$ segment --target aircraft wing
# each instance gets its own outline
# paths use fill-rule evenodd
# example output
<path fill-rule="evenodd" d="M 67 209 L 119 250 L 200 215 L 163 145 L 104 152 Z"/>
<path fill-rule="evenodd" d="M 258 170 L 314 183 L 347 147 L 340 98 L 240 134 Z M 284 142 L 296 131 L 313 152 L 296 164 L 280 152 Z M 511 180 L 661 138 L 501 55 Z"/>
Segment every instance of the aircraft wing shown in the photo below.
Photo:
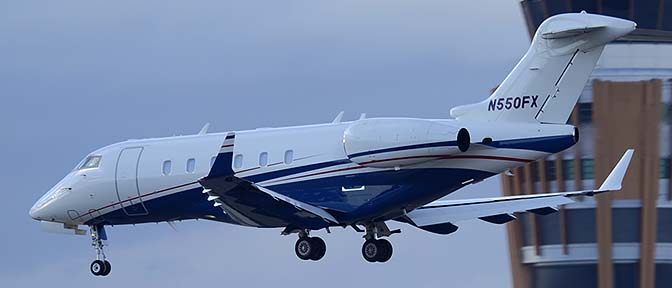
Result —
<path fill-rule="evenodd" d="M 446 234 L 454 232 L 458 228 L 451 223 L 465 220 L 478 219 L 497 224 L 502 224 L 515 219 L 514 212 L 529 212 L 544 215 L 557 211 L 555 207 L 574 202 L 570 197 L 579 196 L 593 196 L 598 193 L 621 190 L 621 184 L 634 151 L 633 149 L 628 149 L 603 183 L 598 189 L 566 192 L 526 195 L 488 198 L 440 201 L 433 202 L 409 212 L 402 220 L 421 228 L 435 233 Z"/>
<path fill-rule="evenodd" d="M 232 176 L 224 176 L 206 177 L 198 181 L 204 188 L 203 193 L 208 193 L 208 201 L 213 201 L 213 205 L 220 208 L 234 220 L 243 225 L 259 227 L 290 227 L 305 228 L 314 230 L 327 227 L 338 222 L 331 214 L 323 209 L 294 199 L 248 181 Z"/>

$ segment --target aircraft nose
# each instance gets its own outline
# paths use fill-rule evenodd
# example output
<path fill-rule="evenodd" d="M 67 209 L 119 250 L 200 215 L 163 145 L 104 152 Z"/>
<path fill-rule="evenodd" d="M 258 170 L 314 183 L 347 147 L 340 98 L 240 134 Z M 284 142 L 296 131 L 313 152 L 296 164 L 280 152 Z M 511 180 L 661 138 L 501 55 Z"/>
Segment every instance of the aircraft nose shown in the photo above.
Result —
<path fill-rule="evenodd" d="M 64 220 L 63 211 L 67 211 L 59 199 L 67 196 L 70 192 L 71 188 L 63 187 L 53 188 L 40 198 L 29 210 L 29 214 L 33 219 L 37 220 L 56 221 Z"/>
<path fill-rule="evenodd" d="M 36 207 L 38 205 L 34 205 L 30 208 L 29 215 L 35 220 L 40 220 L 41 216 L 40 209 Z"/>

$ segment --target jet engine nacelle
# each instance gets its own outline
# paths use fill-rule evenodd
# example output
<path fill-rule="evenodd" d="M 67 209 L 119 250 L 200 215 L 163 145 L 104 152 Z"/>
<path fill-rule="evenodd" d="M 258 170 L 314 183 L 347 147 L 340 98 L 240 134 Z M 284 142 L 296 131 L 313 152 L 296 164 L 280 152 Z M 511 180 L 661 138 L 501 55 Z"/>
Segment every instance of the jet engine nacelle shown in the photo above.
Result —
<path fill-rule="evenodd" d="M 470 135 L 468 129 L 453 126 L 445 123 L 420 119 L 378 118 L 380 119 L 364 119 L 353 122 L 345 131 L 343 141 L 346 154 L 351 161 L 368 167 L 387 168 L 416 164 L 467 151 L 470 143 Z"/>

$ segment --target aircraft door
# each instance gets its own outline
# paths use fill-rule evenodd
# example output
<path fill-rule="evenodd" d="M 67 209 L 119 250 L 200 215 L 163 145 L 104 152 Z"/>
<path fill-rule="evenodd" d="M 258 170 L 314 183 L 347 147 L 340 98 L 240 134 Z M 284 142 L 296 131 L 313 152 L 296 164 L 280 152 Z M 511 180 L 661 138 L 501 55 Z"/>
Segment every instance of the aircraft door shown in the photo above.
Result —
<path fill-rule="evenodd" d="M 130 216 L 134 216 L 147 215 L 148 213 L 141 198 L 138 183 L 138 169 L 139 161 L 144 147 L 132 147 L 130 148 L 125 148 L 120 152 L 116 167 L 115 176 L 116 191 L 122 207 L 125 213 Z"/>

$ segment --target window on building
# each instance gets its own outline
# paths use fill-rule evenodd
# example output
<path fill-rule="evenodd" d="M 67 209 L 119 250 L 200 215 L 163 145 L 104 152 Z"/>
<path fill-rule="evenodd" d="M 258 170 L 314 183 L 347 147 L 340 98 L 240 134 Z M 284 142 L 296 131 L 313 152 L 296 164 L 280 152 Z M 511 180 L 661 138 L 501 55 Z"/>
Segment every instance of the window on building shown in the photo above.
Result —
<path fill-rule="evenodd" d="M 567 236 L 569 244 L 582 243 L 596 243 L 596 218 L 595 209 L 566 209 L 565 211 L 567 227 Z"/>
<path fill-rule="evenodd" d="M 664 179 L 668 179 L 670 175 L 670 158 L 663 158 L 661 159 L 660 159 L 659 178 Z"/>
<path fill-rule="evenodd" d="M 657 208 L 657 242 L 668 243 L 672 243 L 672 208 Z"/>
<path fill-rule="evenodd" d="M 547 181 L 555 181 L 557 178 L 556 172 L 555 161 L 549 160 L 545 162 L 545 172 Z"/>
<path fill-rule="evenodd" d="M 561 244 L 561 237 L 560 233 L 561 229 L 560 224 L 560 218 L 559 213 L 553 213 L 548 215 L 536 215 L 539 229 L 539 241 L 541 245 L 550 245 Z"/>
<path fill-rule="evenodd" d="M 536 266 L 531 266 L 532 272 L 532 287 L 557 288 L 564 288 L 566 287 L 579 288 L 598 287 L 598 273 L 596 264 L 588 263 L 590 264 L 557 265 L 550 265 L 546 266 L 542 265 Z"/>
<path fill-rule="evenodd" d="M 533 234 L 533 228 L 531 218 L 532 217 L 531 213 L 517 213 L 516 216 L 518 218 L 521 223 L 522 230 L 523 234 L 523 246 L 532 246 L 533 244 L 532 236 Z"/>
<path fill-rule="evenodd" d="M 613 243 L 634 243 L 640 241 L 640 228 L 641 208 L 612 208 L 612 221 L 613 225 L 612 231 Z"/>
<path fill-rule="evenodd" d="M 237 168 L 241 168 L 243 165 L 243 155 L 241 154 L 236 154 L 234 158 L 234 168 L 239 169 Z"/>
<path fill-rule="evenodd" d="M 655 265 L 655 279 L 656 287 L 672 287 L 672 264 L 668 263 L 658 263 L 656 264 Z"/>
<path fill-rule="evenodd" d="M 665 6 L 659 1 L 636 1 L 632 4 L 636 4 L 633 10 L 634 16 L 634 20 L 636 21 L 638 28 L 655 29 L 661 29 L 657 26 L 658 22 L 659 8 Z M 670 15 L 664 15 L 668 17 Z M 663 14 L 659 14 L 662 16 Z"/>
<path fill-rule="evenodd" d="M 195 169 L 196 160 L 193 158 L 191 158 L 187 160 L 186 167 L 186 171 L 189 173 L 193 173 Z"/>
<path fill-rule="evenodd" d="M 268 162 L 268 154 L 267 152 L 263 152 L 259 154 L 259 166 L 264 167 L 262 166 L 267 166 Z"/>
<path fill-rule="evenodd" d="M 591 123 L 592 121 L 592 103 L 579 103 L 579 121 L 584 124 L 587 123 Z"/>
<path fill-rule="evenodd" d="M 563 176 L 565 180 L 573 180 L 575 175 L 574 174 L 574 160 L 572 159 L 568 160 L 563 160 L 563 164 L 562 166 L 563 172 Z"/>
<path fill-rule="evenodd" d="M 533 162 L 529 164 L 530 166 L 531 177 L 534 182 L 538 182 L 539 180 L 539 175 L 538 166 L 539 166 L 538 162 Z"/>
<path fill-rule="evenodd" d="M 163 162 L 162 169 L 162 173 L 165 175 L 170 175 L 172 170 L 172 161 L 170 160 L 166 160 Z"/>
<path fill-rule="evenodd" d="M 593 159 L 581 159 L 582 169 L 582 179 L 594 179 L 594 163 Z"/>
<path fill-rule="evenodd" d="M 672 105 L 668 104 L 664 104 L 662 108 L 663 110 L 661 113 L 662 120 L 666 122 L 664 123 L 671 124 L 672 124 Z"/>
<path fill-rule="evenodd" d="M 623 18 L 630 19 L 630 11 L 633 7 L 630 7 L 631 0 L 612 0 L 610 1 L 601 1 L 602 7 L 602 12 L 601 14 L 618 17 L 619 18 Z M 650 17 L 655 17 L 654 15 L 650 15 Z"/>
<path fill-rule="evenodd" d="M 284 154 L 284 163 L 286 164 L 290 164 L 292 163 L 294 159 L 293 158 L 293 150 L 286 150 Z"/>

